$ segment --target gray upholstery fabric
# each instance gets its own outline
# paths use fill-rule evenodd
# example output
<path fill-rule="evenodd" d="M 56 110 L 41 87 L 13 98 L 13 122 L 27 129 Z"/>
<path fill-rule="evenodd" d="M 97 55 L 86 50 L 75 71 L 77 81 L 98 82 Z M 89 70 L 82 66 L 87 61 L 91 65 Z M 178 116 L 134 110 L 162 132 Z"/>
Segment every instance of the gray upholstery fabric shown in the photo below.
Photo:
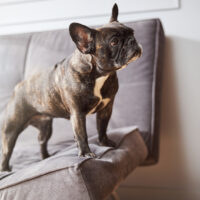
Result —
<path fill-rule="evenodd" d="M 29 37 L 28 35 L 21 35 L 17 36 L 8 36 L 10 37 L 5 36 L 1 36 L 0 39 L 0 126 L 2 122 L 1 118 L 6 105 L 11 95 L 16 84 L 22 80 L 24 76 L 24 65 L 27 52 L 27 49 Z"/>
<path fill-rule="evenodd" d="M 136 37 L 143 47 L 143 55 L 140 59 L 133 63 L 129 64 L 127 68 L 118 72 L 119 82 L 120 87 L 114 105 L 113 114 L 109 126 L 110 137 L 120 145 L 115 149 L 98 146 L 96 142 L 97 135 L 96 126 L 95 115 L 91 115 L 87 117 L 87 128 L 90 141 L 90 147 L 99 157 L 99 159 L 78 158 L 76 146 L 73 140 L 73 135 L 71 125 L 69 121 L 62 119 L 55 119 L 53 123 L 53 135 L 49 143 L 49 150 L 52 156 L 45 160 L 41 161 L 37 139 L 37 130 L 32 127 L 28 127 L 20 136 L 17 142 L 11 161 L 13 168 L 13 173 L 0 173 L 0 199 L 4 200 L 17 199 L 15 200 L 27 199 L 31 200 L 36 199 L 79 199 L 103 199 L 107 197 L 128 174 L 137 166 L 143 163 L 148 154 L 154 152 L 157 157 L 159 130 L 158 132 L 159 119 L 159 93 L 161 64 L 164 35 L 162 29 L 162 25 L 158 19 L 153 19 L 127 23 L 127 25 L 134 28 Z M 59 30 L 39 33 L 5 36 L 0 36 L 0 128 L 2 123 L 3 111 L 16 84 L 25 78 L 37 71 L 54 65 L 59 61 L 69 56 L 75 47 L 69 36 L 68 30 Z M 134 124 L 138 127 L 139 131 L 135 129 Z"/>

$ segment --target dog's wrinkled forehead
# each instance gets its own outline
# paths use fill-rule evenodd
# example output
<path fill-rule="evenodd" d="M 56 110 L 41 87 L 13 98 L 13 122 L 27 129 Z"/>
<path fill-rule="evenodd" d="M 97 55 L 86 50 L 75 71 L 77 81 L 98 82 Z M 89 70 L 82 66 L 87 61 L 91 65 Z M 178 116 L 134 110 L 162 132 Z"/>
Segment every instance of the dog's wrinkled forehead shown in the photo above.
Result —
<path fill-rule="evenodd" d="M 122 28 L 127 29 L 132 29 L 128 27 L 121 23 L 117 21 L 113 21 L 113 22 L 106 24 L 101 28 L 117 28 L 122 29 L 120 28 L 124 29 Z"/>
<path fill-rule="evenodd" d="M 104 37 L 114 35 L 121 37 L 125 37 L 131 35 L 133 35 L 134 31 L 134 30 L 128 27 L 121 23 L 114 21 L 114 22 L 107 24 L 97 30 L 104 36 Z"/>

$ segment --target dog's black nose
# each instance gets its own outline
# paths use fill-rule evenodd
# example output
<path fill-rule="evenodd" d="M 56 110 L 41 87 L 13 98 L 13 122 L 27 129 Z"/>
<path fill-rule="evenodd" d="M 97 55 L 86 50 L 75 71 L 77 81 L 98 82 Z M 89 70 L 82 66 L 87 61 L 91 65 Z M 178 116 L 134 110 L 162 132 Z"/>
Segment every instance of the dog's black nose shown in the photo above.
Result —
<path fill-rule="evenodd" d="M 141 51 L 140 48 L 137 48 L 135 52 L 135 54 L 140 54 Z"/>
<path fill-rule="evenodd" d="M 142 46 L 139 44 L 137 44 L 137 46 L 135 50 L 135 55 L 140 57 L 142 54 Z"/>

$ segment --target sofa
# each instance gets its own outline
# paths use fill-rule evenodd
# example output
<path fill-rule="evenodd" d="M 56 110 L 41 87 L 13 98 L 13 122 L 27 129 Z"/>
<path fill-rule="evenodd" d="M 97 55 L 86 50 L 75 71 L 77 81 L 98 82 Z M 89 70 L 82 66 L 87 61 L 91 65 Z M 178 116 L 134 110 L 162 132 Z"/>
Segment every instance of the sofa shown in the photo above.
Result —
<path fill-rule="evenodd" d="M 73 137 L 73 133 L 70 121 L 63 119 L 54 119 L 53 124 L 53 134 L 48 145 L 48 149 L 51 155 L 48 159 L 41 160 L 39 145 L 37 140 L 38 132 L 35 128 L 30 126 L 21 133 L 15 147 L 11 160 L 12 172 L 0 172 L 0 200 L 33 200 L 37 199 L 42 200 L 54 199 L 63 200 L 88 200 L 117 199 L 116 190 L 124 179 L 137 167 L 141 165 L 148 165 L 157 164 L 159 157 L 159 146 L 160 100 L 162 77 L 162 66 L 164 43 L 164 34 L 161 22 L 158 18 L 125 23 L 135 30 L 135 36 L 139 42 L 143 47 L 143 54 L 141 58 L 136 61 L 129 64 L 127 68 L 117 72 L 119 80 L 119 89 L 114 104 L 113 112 L 108 129 L 108 136 L 117 144 L 116 148 L 99 146 L 97 140 L 96 122 L 95 115 L 87 115 L 87 129 L 89 140 L 89 145 L 91 149 L 97 156 L 97 158 L 77 157 L 78 151 Z M 0 36 L 0 129 L 1 127 L 5 108 L 8 101 L 13 92 L 15 85 L 38 70 L 54 66 L 58 62 L 67 57 L 73 52 L 75 46 L 71 39 L 67 28 L 64 30 L 57 30 L 4 36 Z"/>

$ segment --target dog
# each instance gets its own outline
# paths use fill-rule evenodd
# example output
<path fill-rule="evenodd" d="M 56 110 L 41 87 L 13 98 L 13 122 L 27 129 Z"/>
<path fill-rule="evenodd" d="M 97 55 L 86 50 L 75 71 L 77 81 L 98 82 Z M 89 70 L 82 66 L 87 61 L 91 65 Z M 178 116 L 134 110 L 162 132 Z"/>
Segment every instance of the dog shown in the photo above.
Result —
<path fill-rule="evenodd" d="M 49 156 L 47 148 L 47 144 L 52 132 L 52 118 L 63 118 L 70 119 L 73 128 L 74 136 L 79 151 L 78 156 L 95 157 L 95 154 L 91 152 L 88 143 L 86 128 L 86 115 L 96 113 L 97 127 L 99 144 L 108 146 L 115 147 L 115 143 L 107 137 L 106 131 L 112 111 L 114 99 L 118 89 L 118 80 L 116 71 L 125 67 L 131 62 L 140 57 L 142 53 L 141 47 L 136 40 L 134 36 L 134 30 L 118 22 L 118 7 L 116 3 L 112 9 L 111 19 L 109 23 L 98 29 L 94 29 L 78 23 L 74 23 L 70 24 L 69 29 L 70 35 L 77 48 L 69 59 L 65 59 L 59 63 L 43 72 L 33 75 L 15 86 L 14 93 L 9 102 L 6 109 L 2 130 L 2 159 L 0 169 L 2 171 L 10 171 L 9 161 L 18 136 L 29 124 L 39 129 L 39 141 L 41 153 L 43 160 Z"/>

